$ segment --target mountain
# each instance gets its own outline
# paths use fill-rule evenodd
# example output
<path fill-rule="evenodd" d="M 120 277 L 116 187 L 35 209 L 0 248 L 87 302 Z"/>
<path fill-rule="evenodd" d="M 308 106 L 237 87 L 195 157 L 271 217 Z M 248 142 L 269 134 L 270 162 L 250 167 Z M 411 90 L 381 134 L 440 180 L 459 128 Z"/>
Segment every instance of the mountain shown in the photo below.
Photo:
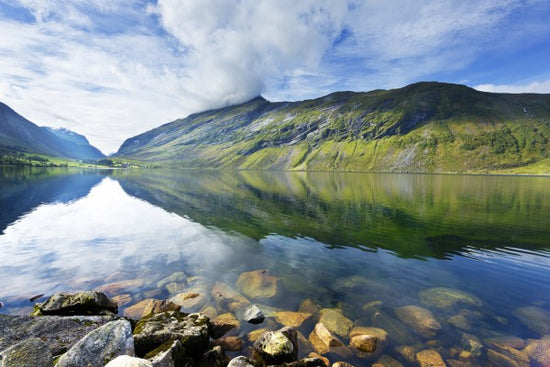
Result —
<path fill-rule="evenodd" d="M 316 99 L 297 102 L 272 103 L 260 97 L 239 105 L 194 114 L 161 126 L 125 141 L 115 156 L 157 164 L 184 167 L 234 167 L 244 169 L 346 170 L 366 170 L 412 172 L 465 172 L 510 169 L 527 166 L 539 167 L 548 174 L 550 163 L 548 155 L 550 128 L 550 95 L 534 94 L 497 94 L 480 92 L 462 85 L 428 82 L 421 82 L 398 89 L 363 92 L 338 92 Z"/>
<path fill-rule="evenodd" d="M 77 159 L 96 159 L 105 157 L 98 149 L 89 144 L 88 140 L 83 136 L 75 133 L 66 129 L 55 129 L 47 127 L 40 127 L 21 116 L 5 104 L 0 103 L 0 152 L 18 152 L 37 153 L 57 157 Z"/>

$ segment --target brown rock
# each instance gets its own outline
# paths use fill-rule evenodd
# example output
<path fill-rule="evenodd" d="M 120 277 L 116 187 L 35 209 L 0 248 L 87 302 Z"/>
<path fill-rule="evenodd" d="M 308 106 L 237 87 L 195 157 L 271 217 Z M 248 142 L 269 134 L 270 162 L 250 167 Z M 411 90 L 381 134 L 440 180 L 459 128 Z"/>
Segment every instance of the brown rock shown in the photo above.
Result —
<path fill-rule="evenodd" d="M 441 356 L 436 350 L 422 350 L 416 354 L 416 359 L 420 366 L 421 367 L 447 367 Z"/>
<path fill-rule="evenodd" d="M 228 337 L 223 337 L 216 340 L 211 341 L 211 345 L 214 346 L 219 346 L 225 351 L 238 351 L 242 350 L 243 346 L 243 342 L 240 337 L 236 336 L 226 336 Z"/>
<path fill-rule="evenodd" d="M 252 331 L 247 334 L 247 338 L 250 342 L 254 342 L 264 333 L 268 331 L 271 331 L 266 328 L 261 328 Z"/>
<path fill-rule="evenodd" d="M 220 282 L 216 282 L 212 290 L 212 295 L 215 300 L 221 308 L 224 308 L 234 312 L 235 311 L 251 303 L 250 301 L 228 285 L 228 284 Z"/>
<path fill-rule="evenodd" d="M 525 353 L 516 349 L 506 345 L 495 343 L 493 343 L 490 350 L 491 350 L 505 356 L 513 361 L 517 366 L 522 367 L 529 367 L 530 364 L 528 355 Z"/>
<path fill-rule="evenodd" d="M 207 296 L 203 293 L 198 293 L 198 290 L 191 289 L 186 292 L 177 294 L 168 299 L 172 302 L 180 306 L 184 312 L 195 312 L 205 305 L 207 301 Z"/>
<path fill-rule="evenodd" d="M 310 334 L 308 338 L 313 348 L 317 353 L 321 354 L 325 354 L 330 352 L 335 353 L 342 356 L 347 357 L 351 356 L 352 352 L 321 323 L 318 323 Z"/>
<path fill-rule="evenodd" d="M 275 315 L 276 320 L 281 324 L 285 326 L 294 327 L 298 327 L 302 325 L 304 321 L 312 317 L 312 314 L 308 313 L 295 312 L 285 311 L 280 312 L 276 312 Z"/>
<path fill-rule="evenodd" d="M 319 313 L 321 309 L 314 301 L 309 298 L 302 301 L 302 302 L 299 307 L 298 312 L 303 313 L 307 313 L 311 314 L 314 318 L 317 318 L 318 314 Z"/>
<path fill-rule="evenodd" d="M 377 346 L 377 341 L 378 341 L 376 337 L 371 335 L 356 335 L 350 339 L 350 345 L 358 350 L 362 352 L 366 352 L 370 353 L 375 351 Z"/>
<path fill-rule="evenodd" d="M 527 306 L 515 310 L 514 313 L 522 323 L 530 329 L 535 332 L 541 336 L 546 335 L 550 335 L 550 311 L 534 306 Z"/>
<path fill-rule="evenodd" d="M 173 303 L 169 301 L 164 300 L 150 299 L 146 299 L 126 308 L 124 311 L 125 316 L 133 319 L 138 320 L 147 315 L 151 313 L 159 313 L 167 311 L 179 311 L 180 306 Z"/>
<path fill-rule="evenodd" d="M 219 315 L 210 321 L 209 330 L 210 336 L 214 339 L 220 338 L 228 332 L 233 329 L 239 329 L 241 325 L 240 323 L 234 315 L 229 313 Z"/>
<path fill-rule="evenodd" d="M 142 279 L 134 279 L 128 280 L 120 281 L 103 285 L 95 288 L 95 290 L 99 292 L 103 292 L 109 295 L 114 295 L 119 294 L 124 292 L 121 291 L 130 291 L 134 292 L 142 286 L 146 282 Z"/>
<path fill-rule="evenodd" d="M 354 367 L 353 365 L 346 362 L 340 361 L 336 362 L 331 366 L 334 367 Z"/>
<path fill-rule="evenodd" d="M 317 358 L 321 360 L 322 360 L 326 367 L 328 367 L 330 366 L 330 362 L 329 359 L 321 355 L 314 352 L 312 352 L 308 354 L 308 357 L 313 358 Z"/>
<path fill-rule="evenodd" d="M 403 346 L 398 346 L 394 348 L 395 352 L 403 357 L 407 362 L 411 363 L 411 364 L 415 362 L 417 350 L 416 348 L 412 346 L 402 345 Z"/>
<path fill-rule="evenodd" d="M 404 366 L 400 362 L 393 358 L 387 355 L 383 355 L 370 367 L 402 367 Z"/>
<path fill-rule="evenodd" d="M 550 336 L 546 336 L 541 339 L 537 340 L 529 340 L 528 346 L 524 348 L 523 351 L 525 353 L 531 358 L 537 362 L 541 366 L 546 367 L 550 367 Z"/>
<path fill-rule="evenodd" d="M 345 317 L 340 309 L 322 309 L 319 314 L 319 322 L 323 324 L 327 329 L 336 334 L 343 337 L 347 337 L 353 325 L 352 321 Z"/>
<path fill-rule="evenodd" d="M 399 319 L 410 327 L 415 333 L 428 339 L 434 337 L 438 333 L 441 328 L 441 326 L 430 311 L 422 307 L 410 305 L 397 308 L 395 311 Z"/>
<path fill-rule="evenodd" d="M 477 297 L 461 290 L 443 287 L 437 287 L 423 290 L 419 292 L 419 295 L 421 302 L 429 307 L 433 307 L 441 309 L 445 309 L 450 308 L 458 304 L 469 306 L 482 306 L 482 301 Z"/>
<path fill-rule="evenodd" d="M 371 316 L 372 322 L 372 326 L 380 328 L 388 332 L 390 339 L 395 343 L 401 345 L 407 345 L 414 344 L 416 340 L 409 328 L 401 322 L 384 312 L 378 311 L 374 311 Z"/>
<path fill-rule="evenodd" d="M 490 366 L 501 367 L 519 367 L 521 366 L 514 361 L 514 360 L 503 354 L 495 351 L 491 349 L 487 349 L 487 359 L 489 363 Z"/>
<path fill-rule="evenodd" d="M 112 300 L 120 307 L 124 306 L 132 302 L 132 298 L 130 294 L 122 294 L 120 295 L 119 295 L 112 297 Z"/>
<path fill-rule="evenodd" d="M 509 346 L 516 349 L 523 349 L 527 344 L 525 340 L 515 336 L 504 336 L 500 337 L 496 337 L 490 338 L 484 340 L 484 343 L 489 346 L 492 346 L 496 344 Z"/>
<path fill-rule="evenodd" d="M 269 298 L 273 297 L 277 294 L 278 286 L 278 278 L 268 275 L 266 270 L 254 270 L 256 271 L 245 272 L 240 275 L 237 281 L 237 287 L 242 293 L 251 298 Z"/>

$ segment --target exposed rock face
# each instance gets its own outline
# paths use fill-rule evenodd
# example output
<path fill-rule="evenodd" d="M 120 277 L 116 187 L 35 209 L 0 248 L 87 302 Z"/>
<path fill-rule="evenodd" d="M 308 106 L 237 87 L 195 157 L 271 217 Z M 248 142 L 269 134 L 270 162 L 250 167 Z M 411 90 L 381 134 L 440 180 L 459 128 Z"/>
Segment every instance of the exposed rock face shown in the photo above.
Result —
<path fill-rule="evenodd" d="M 186 355 L 186 353 L 181 342 L 178 340 L 170 340 L 159 347 L 149 352 L 144 357 L 149 360 L 154 367 L 170 367 L 184 365 L 190 360 Z"/>
<path fill-rule="evenodd" d="M 92 366 L 100 366 L 104 365 L 116 357 L 122 355 L 134 356 L 134 341 L 132 335 L 130 322 L 126 320 L 116 320 L 108 323 L 92 331 L 77 343 L 66 353 L 61 356 L 56 366 L 59 367 L 74 367 L 91 365 Z"/>
<path fill-rule="evenodd" d="M 0 350 L 5 349 L 15 344 L 19 341 L 35 337 L 45 341 L 54 356 L 59 355 L 65 352 L 87 334 L 94 329 L 114 319 L 110 316 L 93 316 L 71 317 L 49 316 L 34 317 L 28 316 L 14 316 L 0 315 Z"/>
<path fill-rule="evenodd" d="M 151 313 L 159 313 L 167 311 L 179 311 L 181 307 L 178 305 L 172 302 L 164 300 L 150 299 L 146 299 L 129 307 L 124 310 L 124 316 L 137 320 Z"/>
<path fill-rule="evenodd" d="M 277 365 L 290 362 L 296 361 L 298 352 L 296 340 L 296 332 L 292 329 L 283 329 L 273 332 L 270 331 L 263 334 L 254 342 L 254 347 L 267 364 L 273 364 Z"/>
<path fill-rule="evenodd" d="M 275 317 L 277 321 L 281 324 L 285 326 L 294 327 L 300 327 L 304 322 L 312 317 L 312 313 L 294 312 L 285 311 L 275 312 Z"/>
<path fill-rule="evenodd" d="M 185 351 L 191 354 L 206 350 L 209 338 L 208 331 L 208 318 L 201 314 L 193 314 L 187 315 L 178 311 L 169 311 L 164 313 L 154 314 L 150 314 L 139 321 L 134 330 L 134 336 L 136 352 L 137 356 L 143 356 L 167 342 L 173 340 L 179 339 L 181 342 Z"/>
<path fill-rule="evenodd" d="M 523 324 L 527 327 L 541 336 L 550 335 L 550 312 L 541 308 L 534 306 L 527 306 L 515 310 L 514 313 Z"/>
<path fill-rule="evenodd" d="M 149 361 L 142 359 L 126 355 L 122 355 L 117 357 L 104 366 L 107 367 L 153 367 L 153 364 Z"/>
<path fill-rule="evenodd" d="M 243 314 L 243 319 L 247 322 L 254 324 L 258 324 L 263 322 L 265 318 L 265 317 L 261 310 L 259 309 L 257 305 L 253 304 L 246 309 Z"/>
<path fill-rule="evenodd" d="M 416 354 L 416 359 L 418 363 L 419 363 L 421 367 L 447 367 L 441 356 L 437 351 L 433 350 L 422 350 Z"/>
<path fill-rule="evenodd" d="M 116 314 L 118 310 L 118 306 L 103 293 L 94 291 L 87 291 L 74 294 L 59 293 L 52 296 L 39 307 L 40 314 L 47 315 L 59 315 L 63 316 L 70 315 L 107 315 Z"/>
<path fill-rule="evenodd" d="M 340 309 L 322 309 L 319 314 L 319 322 L 323 324 L 327 329 L 336 334 L 343 337 L 347 337 L 353 325 L 352 321 L 345 317 Z"/>
<path fill-rule="evenodd" d="M 237 288 L 248 297 L 253 298 L 270 298 L 276 296 L 278 289 L 278 278 L 268 275 L 266 270 L 254 270 L 256 271 L 245 272 L 240 275 L 237 281 Z"/>
<path fill-rule="evenodd" d="M 412 306 L 405 306 L 397 308 L 395 312 L 400 320 L 412 328 L 415 333 L 425 338 L 432 338 L 438 333 L 441 328 L 441 326 L 430 311 L 421 307 L 410 305 Z"/>
<path fill-rule="evenodd" d="M 37 366 L 46 367 L 53 366 L 53 357 L 50 349 L 46 343 L 40 339 L 36 338 L 30 338 L 14 345 L 5 350 L 0 351 L 0 367 L 30 367 Z"/>
<path fill-rule="evenodd" d="M 419 296 L 422 303 L 427 306 L 442 309 L 450 308 L 458 304 L 473 306 L 482 306 L 482 301 L 478 297 L 463 291 L 455 289 L 443 287 L 436 287 L 423 290 L 419 292 Z"/>

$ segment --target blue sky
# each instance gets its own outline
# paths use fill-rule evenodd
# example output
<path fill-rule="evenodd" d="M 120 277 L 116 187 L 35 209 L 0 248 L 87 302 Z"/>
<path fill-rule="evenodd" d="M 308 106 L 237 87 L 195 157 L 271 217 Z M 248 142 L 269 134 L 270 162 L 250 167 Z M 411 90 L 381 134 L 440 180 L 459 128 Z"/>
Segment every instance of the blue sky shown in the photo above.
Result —
<path fill-rule="evenodd" d="M 423 79 L 465 84 L 483 91 L 550 93 L 550 0 L 350 0 L 157 0 L 0 0 L 0 100 L 36 124 L 58 127 L 62 126 L 86 135 L 92 143 L 106 153 L 114 152 L 126 138 L 197 111 L 242 102 L 261 94 L 272 101 L 313 98 L 338 90 L 364 91 L 400 87 Z"/>

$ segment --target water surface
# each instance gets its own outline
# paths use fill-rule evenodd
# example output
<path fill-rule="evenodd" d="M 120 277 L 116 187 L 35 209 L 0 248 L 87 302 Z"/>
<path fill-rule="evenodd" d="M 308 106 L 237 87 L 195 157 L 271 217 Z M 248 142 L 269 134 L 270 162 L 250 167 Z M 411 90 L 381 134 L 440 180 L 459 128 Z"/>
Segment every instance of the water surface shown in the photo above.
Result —
<path fill-rule="evenodd" d="M 403 343 L 418 350 L 435 347 L 446 360 L 458 359 L 458 352 L 469 349 L 464 345 L 464 333 L 483 341 L 496 337 L 541 338 L 543 330 L 518 317 L 518 309 L 537 310 L 550 315 L 550 179 L 538 177 L 415 175 L 392 174 L 166 170 L 97 171 L 64 169 L 26 169 L 4 168 L 0 170 L 0 299 L 4 304 L 3 313 L 26 314 L 33 308 L 28 297 L 55 292 L 100 289 L 122 301 L 121 315 L 125 308 L 147 298 L 163 299 L 191 290 L 202 292 L 204 300 L 187 311 L 197 311 L 209 305 L 217 306 L 216 313 L 226 312 L 211 291 L 217 281 L 237 289 L 237 280 L 243 272 L 260 270 L 279 279 L 276 296 L 251 300 L 266 309 L 297 311 L 302 301 L 309 298 L 321 308 L 337 308 L 357 326 L 388 327 L 388 320 L 402 330 L 402 335 L 391 334 L 382 352 L 407 365 L 411 364 L 397 351 Z M 434 338 L 425 338 L 400 322 L 396 310 L 405 305 L 416 305 L 431 310 L 442 328 Z M 421 296 L 434 287 L 450 288 L 472 296 L 476 303 L 461 302 L 441 308 Z M 173 294 L 157 282 L 175 272 L 184 272 L 187 278 Z M 270 316 L 262 326 L 245 325 L 234 333 L 247 341 L 247 333 L 257 327 L 279 328 L 276 319 Z M 332 360 L 349 360 L 357 365 L 378 359 L 379 355 L 330 356 Z M 312 318 L 297 329 L 307 338 L 315 324 Z M 469 359 L 474 365 L 487 362 L 484 354 Z"/>

